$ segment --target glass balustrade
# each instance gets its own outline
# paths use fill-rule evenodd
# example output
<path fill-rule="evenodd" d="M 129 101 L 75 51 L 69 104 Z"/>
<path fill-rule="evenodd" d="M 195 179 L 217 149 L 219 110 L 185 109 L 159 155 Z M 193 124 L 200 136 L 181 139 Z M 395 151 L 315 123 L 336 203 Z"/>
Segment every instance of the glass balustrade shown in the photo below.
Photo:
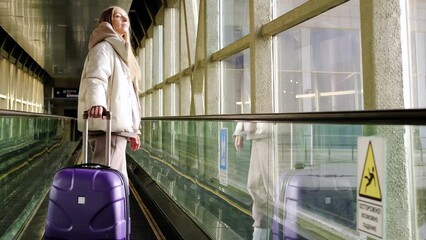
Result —
<path fill-rule="evenodd" d="M 16 239 L 34 213 L 37 209 L 48 192 L 50 186 L 54 175 L 57 170 L 67 164 L 74 152 L 79 147 L 79 143 L 74 135 L 75 121 L 70 118 L 63 118 L 51 117 L 43 115 L 6 115 L 0 114 L 0 239 Z"/>
<path fill-rule="evenodd" d="M 250 239 L 257 234 L 268 234 L 270 239 L 367 239 L 367 233 L 383 234 L 384 228 L 393 227 L 385 218 L 399 217 L 387 211 L 387 215 L 383 213 L 386 207 L 392 208 L 391 200 L 386 198 L 388 191 L 400 191 L 396 178 L 404 178 L 412 188 L 406 190 L 415 199 L 412 211 L 416 217 L 407 220 L 406 225 L 414 224 L 419 240 L 426 237 L 425 167 L 424 150 L 426 142 L 425 126 L 415 125 L 337 124 L 284 123 L 269 121 L 244 122 L 234 121 L 151 120 L 143 120 L 141 149 L 136 152 L 127 151 L 131 156 L 158 185 L 206 232 L 214 239 Z M 364 210 L 368 204 L 376 204 L 381 214 L 369 213 Z M 401 162 L 405 169 L 396 165 L 391 174 L 389 165 L 394 161 Z M 243 142 L 236 147 L 236 135 L 242 135 Z M 414 174 L 406 173 L 412 169 Z"/>
<path fill-rule="evenodd" d="M 426 238 L 425 163 L 424 150 L 426 142 L 425 126 L 418 124 L 352 124 L 326 123 L 288 122 L 257 120 L 177 120 L 142 119 L 142 145 L 140 150 L 128 153 L 177 205 L 213 239 L 252 239 L 254 234 L 272 239 L 365 239 L 373 233 L 380 234 L 385 238 L 385 229 L 411 226 L 416 239 Z M 55 172 L 66 164 L 80 146 L 76 135 L 74 119 L 43 116 L 12 116 L 0 115 L 0 239 L 13 239 L 18 236 L 46 195 Z"/>

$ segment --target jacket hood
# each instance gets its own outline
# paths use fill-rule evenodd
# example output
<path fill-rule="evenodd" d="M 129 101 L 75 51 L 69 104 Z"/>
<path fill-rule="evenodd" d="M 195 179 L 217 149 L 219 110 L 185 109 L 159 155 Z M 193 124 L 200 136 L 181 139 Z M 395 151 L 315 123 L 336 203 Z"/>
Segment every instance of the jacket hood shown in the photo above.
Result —
<path fill-rule="evenodd" d="M 114 49 L 127 64 L 128 52 L 128 46 L 127 42 L 120 38 L 116 33 L 112 27 L 112 25 L 107 22 L 102 22 L 94 29 L 90 37 L 88 47 L 90 51 L 94 46 L 100 42 L 105 41 L 106 41 L 111 44 Z"/>

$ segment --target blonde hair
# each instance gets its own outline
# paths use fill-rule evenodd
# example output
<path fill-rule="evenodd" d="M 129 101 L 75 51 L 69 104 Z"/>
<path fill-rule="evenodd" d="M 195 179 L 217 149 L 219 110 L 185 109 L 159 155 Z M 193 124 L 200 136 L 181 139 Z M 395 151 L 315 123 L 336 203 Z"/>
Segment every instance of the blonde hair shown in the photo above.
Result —
<path fill-rule="evenodd" d="M 132 82 L 137 93 L 139 93 L 139 80 L 141 76 L 141 73 L 139 65 L 133 52 L 133 50 L 131 46 L 130 36 L 131 26 L 129 18 L 129 31 L 125 33 L 122 37 L 126 42 L 128 54 L 127 64 L 130 70 L 130 74 L 131 76 Z M 122 10 L 123 12 L 127 12 L 122 8 L 117 6 L 112 6 L 103 11 L 99 19 L 99 23 L 106 22 L 110 23 L 112 27 L 113 26 L 112 21 L 114 15 L 117 10 Z"/>

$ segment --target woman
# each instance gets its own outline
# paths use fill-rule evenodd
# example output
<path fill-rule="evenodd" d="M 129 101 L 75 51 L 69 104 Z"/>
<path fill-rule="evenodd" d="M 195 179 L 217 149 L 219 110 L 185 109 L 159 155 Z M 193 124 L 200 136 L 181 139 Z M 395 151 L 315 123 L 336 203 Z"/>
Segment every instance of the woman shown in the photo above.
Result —
<path fill-rule="evenodd" d="M 130 25 L 128 15 L 122 8 L 114 6 L 107 9 L 100 16 L 98 25 L 93 31 L 89 40 L 89 52 L 85 61 L 81 79 L 78 100 L 78 127 L 81 132 L 83 128 L 83 112 L 89 110 L 89 128 L 90 142 L 93 149 L 93 157 L 92 162 L 107 165 L 105 156 L 106 124 L 102 117 L 102 113 L 106 109 L 112 112 L 111 123 L 112 127 L 111 146 L 111 168 L 121 171 L 128 182 L 125 153 L 127 143 L 129 139 L 131 150 L 136 151 L 140 146 L 139 130 L 140 120 L 140 111 L 138 95 L 138 83 L 140 72 L 137 62 L 131 48 L 130 39 Z"/>

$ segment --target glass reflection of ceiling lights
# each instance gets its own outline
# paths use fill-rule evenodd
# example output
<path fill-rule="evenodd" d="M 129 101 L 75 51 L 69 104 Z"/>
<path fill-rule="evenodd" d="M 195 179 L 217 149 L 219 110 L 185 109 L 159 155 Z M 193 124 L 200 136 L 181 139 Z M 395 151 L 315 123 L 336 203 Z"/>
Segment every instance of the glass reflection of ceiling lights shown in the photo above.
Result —
<path fill-rule="evenodd" d="M 340 91 L 326 92 L 319 93 L 319 96 L 322 97 L 333 96 L 348 95 L 355 94 L 355 90 L 348 90 L 344 91 Z M 314 93 L 309 93 L 305 94 L 299 94 L 294 97 L 298 98 L 312 98 L 316 96 L 316 94 Z"/>

